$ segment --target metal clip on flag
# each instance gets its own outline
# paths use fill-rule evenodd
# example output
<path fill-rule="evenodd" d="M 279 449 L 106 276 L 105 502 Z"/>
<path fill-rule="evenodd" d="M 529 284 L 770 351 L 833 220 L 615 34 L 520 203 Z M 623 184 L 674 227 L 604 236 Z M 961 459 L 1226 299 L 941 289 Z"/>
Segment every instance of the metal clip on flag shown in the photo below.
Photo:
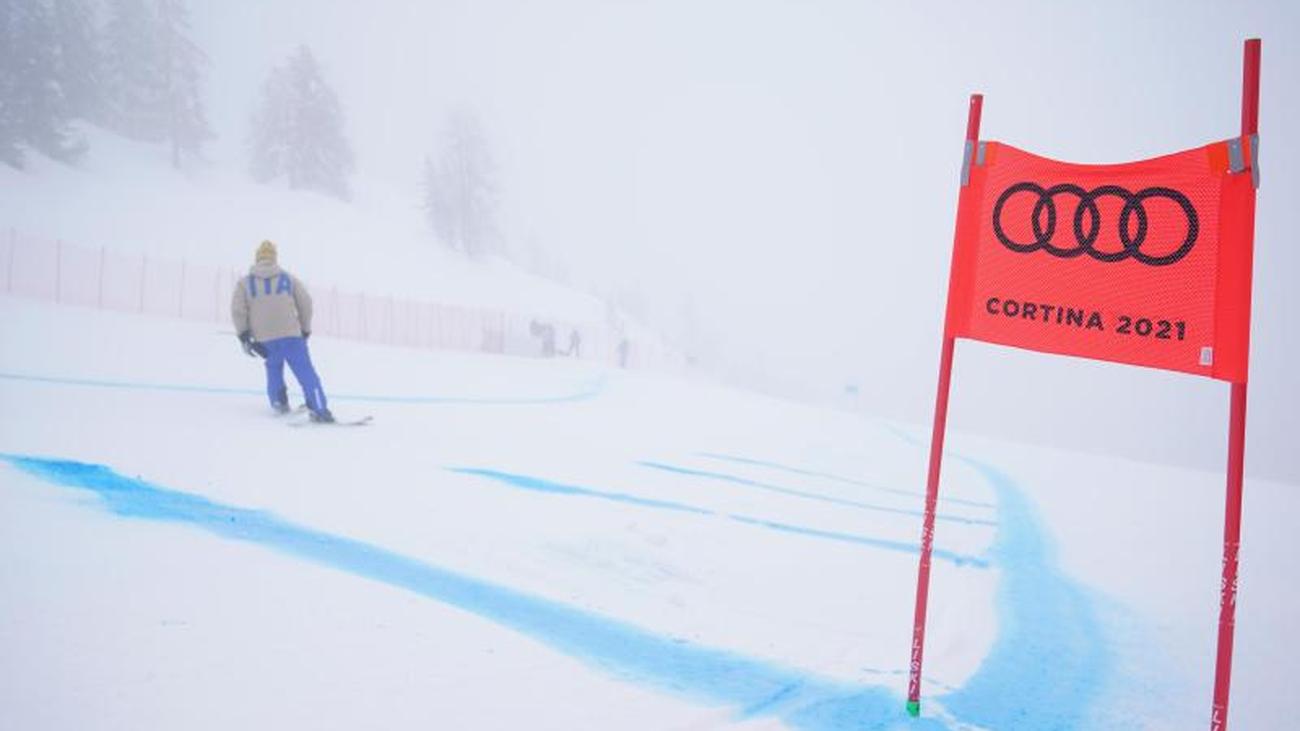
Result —
<path fill-rule="evenodd" d="M 934 521 L 955 338 L 965 338 L 1038 351 L 1178 371 L 1228 381 L 1231 387 L 1225 538 L 1217 664 L 1211 730 L 1226 731 L 1234 620 L 1243 471 L 1255 201 L 1259 178 L 1258 104 L 1260 40 L 1245 42 L 1241 136 L 1147 160 L 1123 164 L 1087 165 L 1058 162 L 998 142 L 978 140 L 982 97 L 972 94 L 965 144 L 930 457 L 918 579 L 907 711 L 919 715 L 921 674 Z"/>

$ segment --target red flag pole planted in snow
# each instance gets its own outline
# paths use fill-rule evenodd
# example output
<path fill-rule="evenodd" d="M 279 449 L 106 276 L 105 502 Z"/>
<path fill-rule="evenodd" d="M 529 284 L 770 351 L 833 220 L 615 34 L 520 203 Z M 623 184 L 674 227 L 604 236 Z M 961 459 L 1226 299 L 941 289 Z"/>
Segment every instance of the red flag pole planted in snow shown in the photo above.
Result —
<path fill-rule="evenodd" d="M 1210 731 L 1226 731 L 1228 714 L 1234 635 L 1243 486 L 1247 391 L 1247 384 L 1244 376 L 1242 381 L 1231 383 L 1231 392 L 1224 538 L 1217 659 Z M 1244 45 L 1241 137 L 1253 148 L 1257 144 L 1258 116 L 1261 39 L 1248 39 Z M 1252 149 L 1252 161 L 1256 151 Z"/>
<path fill-rule="evenodd" d="M 930 569 L 942 453 L 945 431 L 955 339 L 945 328 L 943 340 L 929 463 L 914 619 L 914 633 L 911 656 L 907 710 L 911 716 L 918 716 L 920 711 L 920 692 Z M 967 183 L 965 174 L 975 162 L 982 108 L 982 94 L 971 94 L 964 150 L 962 186 Z"/>

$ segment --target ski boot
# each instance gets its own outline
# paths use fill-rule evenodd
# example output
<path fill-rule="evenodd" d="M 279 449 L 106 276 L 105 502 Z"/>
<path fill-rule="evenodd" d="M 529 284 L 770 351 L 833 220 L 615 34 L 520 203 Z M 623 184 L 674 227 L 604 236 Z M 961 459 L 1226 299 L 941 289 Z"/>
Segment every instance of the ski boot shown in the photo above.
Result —
<path fill-rule="evenodd" d="M 289 406 L 288 399 L 287 388 L 281 388 L 272 403 L 272 410 L 278 415 L 288 414 L 291 410 Z"/>

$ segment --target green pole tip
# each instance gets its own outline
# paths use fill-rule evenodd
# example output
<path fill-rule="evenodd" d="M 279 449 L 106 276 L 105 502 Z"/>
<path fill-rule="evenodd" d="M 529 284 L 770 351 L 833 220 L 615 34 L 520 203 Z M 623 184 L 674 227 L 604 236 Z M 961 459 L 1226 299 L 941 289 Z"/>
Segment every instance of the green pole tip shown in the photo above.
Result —
<path fill-rule="evenodd" d="M 909 716 L 914 717 L 919 717 L 920 709 L 920 701 L 918 700 L 913 701 L 909 700 L 906 705 L 906 709 Z"/>

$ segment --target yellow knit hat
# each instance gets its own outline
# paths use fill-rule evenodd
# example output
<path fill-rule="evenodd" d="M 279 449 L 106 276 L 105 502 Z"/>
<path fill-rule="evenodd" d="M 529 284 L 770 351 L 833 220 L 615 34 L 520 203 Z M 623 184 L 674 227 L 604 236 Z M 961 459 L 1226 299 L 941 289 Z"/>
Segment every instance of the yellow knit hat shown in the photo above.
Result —
<path fill-rule="evenodd" d="M 271 263 L 275 263 L 277 259 L 277 251 L 274 243 L 269 240 L 263 240 L 256 251 L 255 262 L 261 262 L 266 261 Z"/>

